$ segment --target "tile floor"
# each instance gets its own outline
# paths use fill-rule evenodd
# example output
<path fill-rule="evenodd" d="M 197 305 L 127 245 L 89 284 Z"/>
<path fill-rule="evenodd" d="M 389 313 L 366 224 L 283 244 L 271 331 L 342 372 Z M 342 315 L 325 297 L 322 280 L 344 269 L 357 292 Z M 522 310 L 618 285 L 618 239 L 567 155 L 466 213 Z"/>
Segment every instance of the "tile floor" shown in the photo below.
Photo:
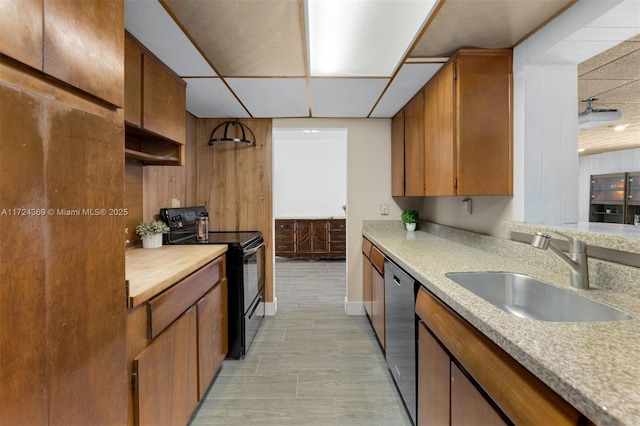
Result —
<path fill-rule="evenodd" d="M 386 366 L 384 357 L 366 317 L 347 316 L 344 312 L 344 300 L 346 288 L 346 263 L 342 261 L 325 261 L 283 260 L 276 261 L 276 293 L 278 300 L 278 310 L 275 316 L 266 317 L 245 360 L 226 360 L 213 384 L 191 420 L 191 425 L 256 425 L 269 426 L 292 425 L 333 425 L 402 426 L 411 424 Z"/>

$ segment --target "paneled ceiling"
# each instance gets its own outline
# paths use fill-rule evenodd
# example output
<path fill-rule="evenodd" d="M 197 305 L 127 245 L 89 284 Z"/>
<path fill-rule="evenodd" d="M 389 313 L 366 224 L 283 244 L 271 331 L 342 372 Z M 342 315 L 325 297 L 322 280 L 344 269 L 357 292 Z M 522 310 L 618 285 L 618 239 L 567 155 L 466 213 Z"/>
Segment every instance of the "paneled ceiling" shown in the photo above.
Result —
<path fill-rule="evenodd" d="M 306 0 L 125 0 L 125 28 L 187 82 L 187 110 L 197 117 L 273 117 L 392 117 L 435 73 L 451 54 L 461 47 L 482 48 L 512 48 L 573 4 L 576 0 L 441 0 L 423 20 L 423 25 L 403 52 L 395 69 L 387 75 L 341 76 L 315 76 L 310 73 L 306 6 Z M 637 36 L 608 55 L 603 54 L 580 65 L 579 97 L 599 97 L 595 107 L 602 104 L 623 110 L 623 119 L 632 118 L 627 130 L 639 129 L 640 101 L 638 82 L 638 40 Z M 596 128 L 580 133 L 580 144 L 592 151 L 600 148 L 597 141 L 608 131 Z M 375 27 L 386 37 L 393 37 L 393 27 L 399 23 Z M 634 147 L 633 134 L 623 146 Z M 415 0 L 392 0 L 399 5 Z M 626 71 L 617 69 L 623 64 Z"/>
<path fill-rule="evenodd" d="M 619 109 L 623 115 L 620 120 L 601 126 L 579 132 L 579 145 L 585 155 L 594 154 L 609 151 L 640 147 L 640 34 L 578 65 L 578 90 L 579 100 L 584 100 L 590 98 L 598 98 L 593 103 L 593 108 L 604 109 Z M 625 126 L 625 130 L 620 131 L 614 130 L 615 126 Z M 585 103 L 581 102 L 579 107 L 580 111 L 585 109 Z"/>

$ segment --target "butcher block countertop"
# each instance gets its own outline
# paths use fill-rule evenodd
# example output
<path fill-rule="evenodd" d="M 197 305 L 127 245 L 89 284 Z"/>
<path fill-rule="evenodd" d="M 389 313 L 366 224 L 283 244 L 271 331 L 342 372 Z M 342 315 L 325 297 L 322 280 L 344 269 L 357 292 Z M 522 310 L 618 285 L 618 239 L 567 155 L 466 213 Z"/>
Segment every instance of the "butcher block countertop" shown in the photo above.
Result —
<path fill-rule="evenodd" d="M 209 244 L 207 245 L 186 245 L 164 246 L 154 249 L 132 248 L 127 250 L 125 262 L 126 266 L 127 298 L 127 307 L 131 308 L 141 304 L 189 275 L 220 256 L 227 251 L 227 245 L 219 245 Z"/>

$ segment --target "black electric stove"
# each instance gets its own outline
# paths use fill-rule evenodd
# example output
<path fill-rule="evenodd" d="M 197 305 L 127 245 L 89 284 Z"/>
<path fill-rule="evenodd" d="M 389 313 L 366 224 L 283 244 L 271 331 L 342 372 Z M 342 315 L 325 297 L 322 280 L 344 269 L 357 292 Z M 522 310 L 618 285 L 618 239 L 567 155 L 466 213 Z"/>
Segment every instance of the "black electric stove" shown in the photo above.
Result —
<path fill-rule="evenodd" d="M 239 359 L 244 358 L 258 330 L 264 316 L 265 251 L 263 238 L 260 231 L 223 231 L 209 232 L 206 240 L 197 240 L 197 217 L 209 216 L 205 206 L 183 208 L 166 208 L 160 210 L 160 219 L 169 226 L 170 232 L 163 235 L 163 244 L 170 245 L 225 244 L 229 247 L 226 256 L 226 268 L 228 284 L 228 326 L 229 350 L 227 358 Z"/>

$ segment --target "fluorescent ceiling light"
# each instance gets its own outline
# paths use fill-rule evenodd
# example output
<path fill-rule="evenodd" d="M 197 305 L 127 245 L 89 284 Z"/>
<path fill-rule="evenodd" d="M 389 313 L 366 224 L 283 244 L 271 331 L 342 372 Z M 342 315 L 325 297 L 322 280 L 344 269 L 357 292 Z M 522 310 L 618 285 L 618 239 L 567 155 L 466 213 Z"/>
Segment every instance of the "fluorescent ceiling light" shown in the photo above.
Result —
<path fill-rule="evenodd" d="M 309 42 L 310 72 L 312 76 L 355 76 L 390 77 L 410 47 L 417 34 L 430 14 L 437 0 L 308 0 Z"/>

